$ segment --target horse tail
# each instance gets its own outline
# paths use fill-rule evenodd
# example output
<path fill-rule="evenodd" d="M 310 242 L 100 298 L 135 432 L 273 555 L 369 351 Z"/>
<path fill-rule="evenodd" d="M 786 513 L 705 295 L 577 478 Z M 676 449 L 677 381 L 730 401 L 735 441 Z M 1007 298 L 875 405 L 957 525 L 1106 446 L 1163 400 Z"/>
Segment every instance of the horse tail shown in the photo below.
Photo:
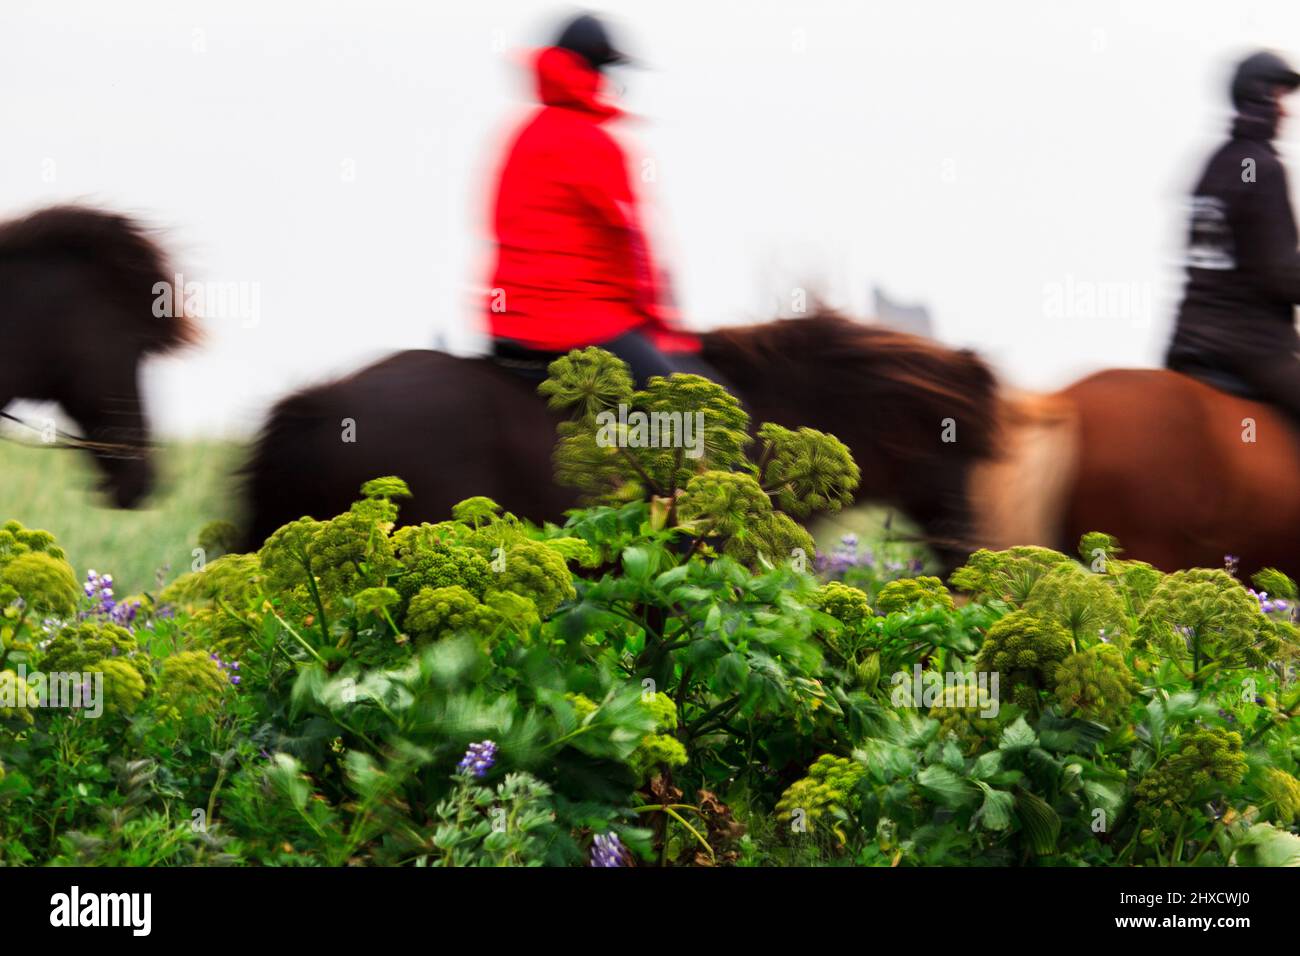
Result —
<path fill-rule="evenodd" d="M 1008 390 L 998 399 L 998 449 L 992 457 L 975 465 L 969 480 L 969 495 L 976 526 L 974 530 L 977 546 L 996 550 L 1019 545 L 1035 545 L 1072 550 L 1063 540 L 1065 517 L 1077 473 L 1081 445 L 1079 415 L 1073 401 L 1061 395 L 1041 395 Z"/>
<path fill-rule="evenodd" d="M 146 352 L 159 353 L 196 343 L 200 337 L 199 328 L 185 312 L 183 290 L 173 289 L 171 315 L 156 316 L 154 307 L 160 283 L 171 289 L 174 276 L 166 254 L 144 226 L 127 216 L 77 205 L 60 205 L 41 209 L 27 216 L 0 225 L 0 259 L 31 258 L 72 260 L 94 271 L 99 280 L 96 303 L 107 302 L 119 308 L 134 325 Z"/>
<path fill-rule="evenodd" d="M 244 490 L 243 499 L 248 505 L 240 551 L 250 553 L 259 550 L 266 539 L 283 524 L 302 516 L 304 504 L 300 485 L 289 477 L 302 474 L 302 462 L 306 461 L 308 436 L 314 433 L 314 425 L 322 420 L 322 411 L 315 389 L 291 394 L 274 405 L 237 477 Z"/>

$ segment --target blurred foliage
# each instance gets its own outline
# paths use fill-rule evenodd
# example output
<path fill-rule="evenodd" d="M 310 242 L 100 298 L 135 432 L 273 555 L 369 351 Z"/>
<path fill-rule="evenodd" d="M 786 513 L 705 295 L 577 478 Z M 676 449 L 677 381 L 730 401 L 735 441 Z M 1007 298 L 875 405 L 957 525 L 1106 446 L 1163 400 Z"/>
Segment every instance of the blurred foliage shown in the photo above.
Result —
<path fill-rule="evenodd" d="M 1273 569 L 1255 576 L 1255 592 L 1221 570 L 1165 573 L 1123 557 L 1121 543 L 1099 532 L 1083 536 L 1076 558 L 1040 547 L 977 552 L 944 582 L 895 541 L 845 539 L 819 556 L 798 520 L 847 506 L 860 467 L 831 435 L 763 426 L 751 441 L 746 413 L 718 386 L 686 375 L 654 380 L 639 393 L 618 361 L 596 349 L 562 358 L 542 392 L 570 417 L 559 426 L 556 470 L 590 497 L 561 527 L 530 525 L 483 496 L 458 503 L 444 521 L 399 527 L 407 488 L 397 476 L 375 476 L 342 515 L 286 524 L 255 554 L 221 554 L 232 537 L 219 508 L 186 516 L 183 538 L 156 542 L 188 569 L 164 588 L 132 585 L 130 599 L 79 585 L 78 549 L 19 518 L 0 537 L 0 863 L 84 865 L 880 865 L 1300 865 L 1300 693 L 1296 681 L 1295 583 Z M 703 455 L 598 442 L 596 416 L 621 402 L 650 411 L 700 411 L 705 417 Z M 102 678 L 103 714 L 52 703 L 35 673 Z M 121 572 L 110 549 L 94 563 Z"/>

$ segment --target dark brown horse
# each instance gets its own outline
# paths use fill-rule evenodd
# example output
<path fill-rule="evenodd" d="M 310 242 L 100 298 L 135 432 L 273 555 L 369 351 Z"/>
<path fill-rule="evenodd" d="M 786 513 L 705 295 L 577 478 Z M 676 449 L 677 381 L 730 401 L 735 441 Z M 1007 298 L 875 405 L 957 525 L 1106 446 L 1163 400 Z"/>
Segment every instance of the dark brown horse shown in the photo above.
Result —
<path fill-rule="evenodd" d="M 1268 407 L 1229 396 L 1174 372 L 1122 369 L 1099 373 L 1053 395 L 1026 395 L 999 388 L 986 366 L 970 352 L 950 350 L 926 340 L 823 314 L 705 335 L 706 358 L 735 386 L 755 420 L 814 427 L 837 435 L 850 447 L 863 473 L 857 499 L 893 505 L 917 522 L 945 564 L 953 564 L 974 548 L 1037 544 L 1073 552 L 1081 533 L 1099 530 L 1118 536 L 1127 554 L 1166 569 L 1221 565 L 1225 554 L 1239 555 L 1244 571 L 1271 564 L 1300 577 L 1300 443 L 1280 416 Z M 530 384 L 485 361 L 414 350 L 398 354 L 343 380 L 298 393 L 277 405 L 249 463 L 252 527 L 248 545 L 255 548 L 278 525 L 305 514 L 323 518 L 345 509 L 363 481 L 385 473 L 406 477 L 416 498 L 402 510 L 404 521 L 443 520 L 456 500 L 482 493 L 533 519 L 556 518 L 575 501 L 549 480 L 554 424 Z"/>
<path fill-rule="evenodd" d="M 153 475 L 149 452 L 149 428 L 141 403 L 138 379 L 142 359 L 194 341 L 197 331 L 180 309 L 175 316 L 154 315 L 158 283 L 171 284 L 173 277 L 161 250 L 139 225 L 124 217 L 83 207 L 67 206 L 44 209 L 21 219 L 0 223 L 0 411 L 16 397 L 57 402 L 82 431 L 72 442 L 91 451 L 102 473 L 104 488 L 118 507 L 137 505 L 151 488 Z"/>
<path fill-rule="evenodd" d="M 275 406 L 247 468 L 251 524 L 246 546 L 254 549 L 279 525 L 304 515 L 327 517 L 346 509 L 364 480 L 389 473 L 405 478 L 415 498 L 402 506 L 402 519 L 408 522 L 444 520 L 455 502 L 477 494 L 492 497 L 513 512 L 536 520 L 557 519 L 576 503 L 571 493 L 551 483 L 555 422 L 532 384 L 485 359 L 464 359 L 428 350 L 397 353 L 347 378 L 295 394 Z M 849 446 L 863 473 L 858 499 L 892 502 L 918 523 L 943 555 L 956 558 L 969 541 L 970 523 L 965 489 L 971 465 L 993 453 L 994 377 L 974 354 L 949 350 L 919 339 L 826 314 L 706 334 L 705 357 L 738 391 L 754 421 L 815 428 L 834 434 Z"/>

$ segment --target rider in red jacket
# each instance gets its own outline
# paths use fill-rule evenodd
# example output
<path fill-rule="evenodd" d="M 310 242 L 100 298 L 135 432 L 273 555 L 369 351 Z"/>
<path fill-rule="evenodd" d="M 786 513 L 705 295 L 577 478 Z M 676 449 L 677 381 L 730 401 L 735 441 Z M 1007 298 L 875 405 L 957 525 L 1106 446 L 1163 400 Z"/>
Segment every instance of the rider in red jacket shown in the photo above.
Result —
<path fill-rule="evenodd" d="M 612 47 L 602 23 L 587 14 L 570 21 L 554 46 L 539 50 L 533 58 L 540 107 L 515 135 L 499 175 L 493 217 L 498 252 L 486 308 L 496 356 L 503 362 L 537 374 L 553 356 L 577 347 L 600 345 L 626 360 L 639 384 L 651 375 L 683 371 L 712 375 L 698 358 L 699 339 L 672 326 L 676 318 L 662 290 L 623 150 L 604 127 L 622 112 L 604 97 L 603 67 L 627 59 Z"/>

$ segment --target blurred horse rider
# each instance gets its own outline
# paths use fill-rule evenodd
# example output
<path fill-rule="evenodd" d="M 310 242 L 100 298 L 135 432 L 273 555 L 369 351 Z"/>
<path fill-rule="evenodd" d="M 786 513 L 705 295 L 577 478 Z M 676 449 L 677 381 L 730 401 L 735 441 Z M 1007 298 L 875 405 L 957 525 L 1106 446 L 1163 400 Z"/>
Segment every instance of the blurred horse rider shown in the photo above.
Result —
<path fill-rule="evenodd" d="M 689 372 L 717 378 L 699 357 L 699 339 L 674 327 L 675 314 L 661 285 L 623 150 L 605 127 L 622 113 L 606 96 L 605 68 L 629 61 L 612 43 L 604 23 L 585 13 L 566 23 L 554 44 L 531 56 L 540 107 L 516 132 L 498 176 L 493 217 L 497 255 L 486 307 L 496 360 L 532 378 L 544 378 L 549 360 L 573 348 L 597 345 L 623 358 L 640 386 L 649 376 Z"/>
<path fill-rule="evenodd" d="M 1230 89 L 1236 113 L 1229 140 L 1211 158 L 1192 196 L 1186 285 L 1166 363 L 1169 367 L 1274 403 L 1300 421 L 1300 346 L 1294 322 L 1294 305 L 1300 302 L 1300 252 L 1284 168 L 1272 143 L 1284 114 L 1282 99 L 1300 85 L 1300 75 L 1273 52 L 1257 52 L 1238 64 Z"/>

